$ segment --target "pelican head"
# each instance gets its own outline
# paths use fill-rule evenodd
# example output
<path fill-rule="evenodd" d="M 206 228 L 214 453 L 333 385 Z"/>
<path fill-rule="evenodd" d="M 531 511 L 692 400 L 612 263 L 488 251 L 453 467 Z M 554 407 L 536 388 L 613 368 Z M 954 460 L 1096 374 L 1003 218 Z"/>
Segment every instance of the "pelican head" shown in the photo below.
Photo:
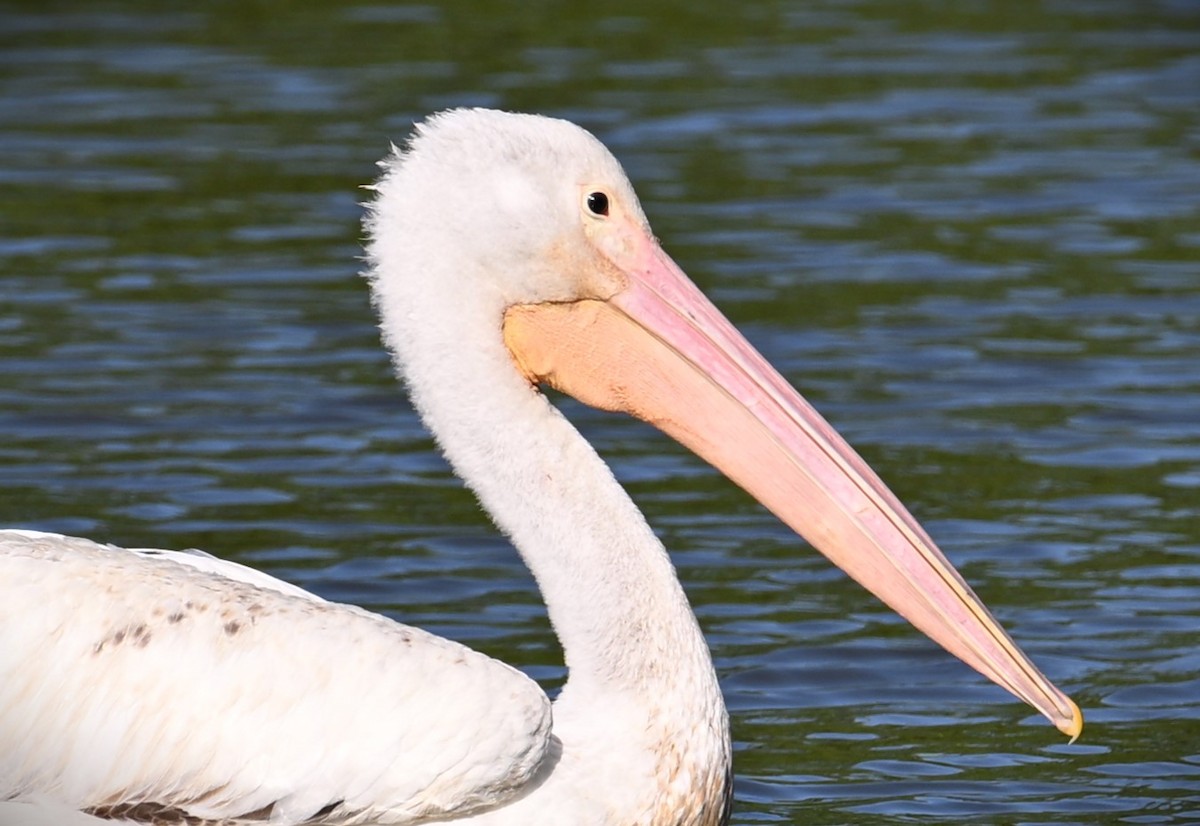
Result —
<path fill-rule="evenodd" d="M 1044 714 L 1064 733 L 1076 737 L 1083 726 L 1079 707 L 1049 682 L 1008 636 L 912 516 L 849 445 L 754 349 L 659 246 L 620 165 L 598 140 L 574 124 L 544 117 L 477 110 L 457 110 L 434 116 L 419 126 L 408 147 L 389 158 L 368 223 L 372 282 L 386 337 L 410 381 L 419 409 L 431 406 L 439 384 L 461 384 L 460 407 L 482 373 L 503 374 L 509 392 L 536 393 L 537 385 L 550 385 L 598 408 L 628 413 L 651 423 L 688 447 L 749 492 L 838 566 L 946 649 Z M 422 378 L 441 362 L 438 382 Z M 475 414 L 456 410 L 445 417 L 467 419 Z M 478 405 L 502 404 L 492 393 Z"/>

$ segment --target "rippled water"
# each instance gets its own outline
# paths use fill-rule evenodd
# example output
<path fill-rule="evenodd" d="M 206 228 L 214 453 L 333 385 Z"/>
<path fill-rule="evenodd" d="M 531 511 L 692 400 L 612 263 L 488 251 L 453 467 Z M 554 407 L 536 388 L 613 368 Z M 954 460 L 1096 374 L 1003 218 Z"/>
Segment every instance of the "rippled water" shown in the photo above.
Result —
<path fill-rule="evenodd" d="M 736 823 L 1188 823 L 1200 818 L 1200 11 L 1180 2 L 662 4 L 357 4 L 213 3 L 182 12 L 144 1 L 0 5 L 0 522 L 70 532 L 131 545 L 196 546 L 261 567 L 335 599 L 364 604 L 520 664 L 551 687 L 561 680 L 561 660 L 530 577 L 445 468 L 391 378 L 357 270 L 360 185 L 413 118 L 450 105 L 483 104 L 568 116 L 594 129 L 624 161 L 668 250 L 882 473 L 1045 670 L 1082 702 L 1090 725 L 1075 746 L 906 627 L 700 462 L 639 424 L 572 406 L 569 412 L 615 467 L 672 551 L 714 651 L 734 720 L 738 774 Z"/>

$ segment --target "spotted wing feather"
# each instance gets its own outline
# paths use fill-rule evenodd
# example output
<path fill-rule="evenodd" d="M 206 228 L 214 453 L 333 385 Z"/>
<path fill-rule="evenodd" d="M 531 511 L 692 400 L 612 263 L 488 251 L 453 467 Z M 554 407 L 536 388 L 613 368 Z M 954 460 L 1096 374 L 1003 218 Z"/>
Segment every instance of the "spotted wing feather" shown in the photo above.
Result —
<path fill-rule="evenodd" d="M 196 566 L 162 553 L 135 553 L 67 537 L 0 530 L 0 801 L 52 796 L 80 809 L 118 815 L 155 808 L 203 819 L 250 818 L 285 824 L 307 821 L 408 823 L 481 809 L 518 793 L 540 767 L 551 741 L 549 701 L 535 683 L 514 669 L 460 645 L 356 608 L 325 602 L 298 589 L 261 587 L 209 556 Z"/>

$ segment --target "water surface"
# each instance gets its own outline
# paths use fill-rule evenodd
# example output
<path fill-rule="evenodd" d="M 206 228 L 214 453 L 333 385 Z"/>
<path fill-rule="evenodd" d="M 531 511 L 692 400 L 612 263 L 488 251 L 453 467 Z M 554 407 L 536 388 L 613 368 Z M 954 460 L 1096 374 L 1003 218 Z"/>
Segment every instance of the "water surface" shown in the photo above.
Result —
<path fill-rule="evenodd" d="M 444 465 L 391 377 L 358 271 L 361 186 L 415 117 L 452 105 L 488 105 L 568 116 L 595 130 L 623 160 L 667 249 L 777 366 L 838 426 L 904 499 L 1026 649 L 1084 708 L 1090 725 L 1076 745 L 910 630 L 701 462 L 642 425 L 568 404 L 569 413 L 610 462 L 671 550 L 710 641 L 733 717 L 738 779 L 735 823 L 1164 824 L 1200 821 L 1200 11 L 1181 2 L 660 4 L 444 3 L 438 5 L 211 3 L 187 11 L 120 1 L 0 4 L 0 523 L 77 533 L 129 545 L 195 546 L 269 570 L 330 598 L 365 605 L 519 664 L 552 689 L 562 681 L 561 658 L 529 575 Z"/>

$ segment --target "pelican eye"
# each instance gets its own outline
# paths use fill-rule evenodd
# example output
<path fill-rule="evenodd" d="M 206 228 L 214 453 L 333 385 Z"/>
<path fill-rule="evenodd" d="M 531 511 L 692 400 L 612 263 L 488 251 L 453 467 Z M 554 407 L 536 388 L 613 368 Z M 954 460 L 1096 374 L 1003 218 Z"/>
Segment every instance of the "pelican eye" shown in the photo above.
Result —
<path fill-rule="evenodd" d="M 588 209 L 593 215 L 600 216 L 607 216 L 609 212 L 609 201 L 608 197 L 605 193 L 598 191 L 589 193 L 586 199 L 586 205 Z"/>

